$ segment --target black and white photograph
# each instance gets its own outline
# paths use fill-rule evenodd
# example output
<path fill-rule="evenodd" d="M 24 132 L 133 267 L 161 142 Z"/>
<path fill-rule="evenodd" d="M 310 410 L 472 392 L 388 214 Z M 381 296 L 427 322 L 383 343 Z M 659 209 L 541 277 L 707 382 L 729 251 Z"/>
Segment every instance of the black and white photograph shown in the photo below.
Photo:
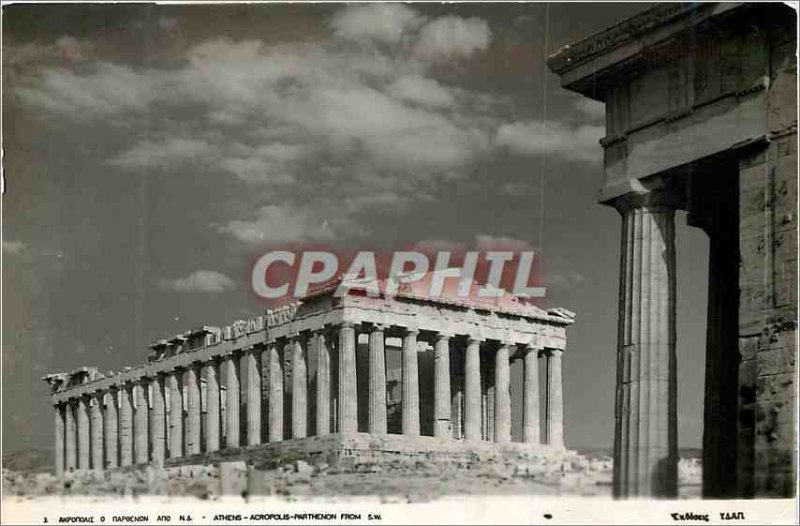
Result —
<path fill-rule="evenodd" d="M 797 2 L 4 2 L 2 6 L 2 524 L 190 524 L 635 524 L 798 524 L 798 397 Z"/>

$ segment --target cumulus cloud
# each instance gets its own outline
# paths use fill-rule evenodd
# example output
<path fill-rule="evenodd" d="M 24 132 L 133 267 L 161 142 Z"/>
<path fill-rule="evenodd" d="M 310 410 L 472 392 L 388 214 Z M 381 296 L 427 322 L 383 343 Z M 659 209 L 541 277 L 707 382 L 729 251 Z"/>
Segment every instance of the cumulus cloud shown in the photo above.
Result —
<path fill-rule="evenodd" d="M 292 173 L 294 164 L 303 160 L 306 154 L 306 147 L 302 145 L 275 142 L 263 146 L 255 147 L 242 146 L 236 149 L 234 156 L 225 158 L 220 162 L 222 169 L 234 174 L 244 181 L 255 183 L 264 183 L 288 185 L 296 181 Z"/>
<path fill-rule="evenodd" d="M 532 250 L 532 246 L 530 242 L 509 237 L 503 236 L 496 236 L 484 234 L 479 234 L 475 236 L 475 246 L 478 251 L 527 251 Z"/>
<path fill-rule="evenodd" d="M 602 158 L 602 150 L 598 143 L 604 134 L 604 126 L 590 125 L 572 126 L 556 121 L 546 121 L 544 122 L 517 122 L 500 126 L 495 137 L 495 143 L 499 146 L 508 148 L 510 152 L 521 155 L 552 155 L 566 161 L 590 163 L 600 162 Z"/>
<path fill-rule="evenodd" d="M 147 140 L 141 142 L 109 161 L 111 164 L 129 169 L 150 168 L 161 168 L 182 162 L 195 162 L 201 160 L 208 152 L 210 147 L 205 141 L 188 138 L 172 137 L 159 142 Z"/>
<path fill-rule="evenodd" d="M 455 99 L 453 93 L 433 79 L 427 78 L 417 75 L 407 75 L 398 79 L 387 88 L 387 93 L 400 100 L 409 102 L 424 106 L 436 108 L 453 106 Z"/>
<path fill-rule="evenodd" d="M 218 293 L 235 289 L 236 285 L 234 281 L 224 274 L 216 271 L 206 270 L 198 270 L 185 277 L 171 280 L 161 280 L 160 287 L 165 290 L 170 290 L 180 292 Z"/>
<path fill-rule="evenodd" d="M 231 221 L 219 229 L 234 236 L 242 242 L 256 244 L 261 243 L 295 241 L 326 240 L 334 238 L 333 226 L 323 218 L 317 217 L 312 211 L 284 205 L 269 205 L 260 208 L 252 219 Z"/>
<path fill-rule="evenodd" d="M 330 22 L 335 36 L 342 39 L 358 41 L 375 41 L 393 44 L 399 42 L 405 30 L 414 26 L 418 19 L 416 11 L 406 5 L 398 3 L 380 3 L 382 4 L 349 5 L 336 14 Z"/>
<path fill-rule="evenodd" d="M 431 21 L 421 29 L 414 51 L 414 55 L 422 59 L 433 60 L 444 58 L 467 57 L 475 52 L 486 49 L 490 43 L 491 33 L 487 22 L 479 18 L 472 18 L 466 19 L 454 16 L 443 16 Z"/>
<path fill-rule="evenodd" d="M 582 97 L 575 102 L 574 107 L 584 116 L 596 122 L 603 122 L 605 118 L 605 104 L 585 97 Z"/>
<path fill-rule="evenodd" d="M 2 243 L 2 252 L 9 254 L 19 254 L 25 249 L 25 245 L 22 241 L 14 240 L 9 241 L 3 240 Z"/>

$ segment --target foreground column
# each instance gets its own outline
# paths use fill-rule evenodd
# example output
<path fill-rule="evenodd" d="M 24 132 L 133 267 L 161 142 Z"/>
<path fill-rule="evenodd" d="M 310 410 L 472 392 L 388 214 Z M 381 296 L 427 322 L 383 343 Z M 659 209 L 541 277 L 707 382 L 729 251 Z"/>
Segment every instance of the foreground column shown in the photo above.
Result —
<path fill-rule="evenodd" d="M 116 468 L 119 464 L 118 457 L 118 424 L 117 390 L 113 388 L 106 393 L 104 422 L 105 428 L 104 436 L 105 440 L 105 466 L 110 469 Z"/>
<path fill-rule="evenodd" d="M 65 469 L 69 471 L 77 469 L 77 428 L 75 418 L 75 408 L 76 402 L 74 399 L 68 401 L 65 405 L 65 420 L 66 424 L 65 441 Z"/>
<path fill-rule="evenodd" d="M 438 334 L 435 345 L 434 352 L 434 436 L 442 438 L 446 438 L 452 437 L 451 410 L 450 367 L 450 350 L 449 348 L 450 336 L 446 334 Z"/>
<path fill-rule="evenodd" d="M 88 398 L 84 396 L 78 399 L 77 408 L 78 449 L 78 465 L 79 469 L 84 470 L 90 469 L 90 430 Z"/>
<path fill-rule="evenodd" d="M 642 496 L 676 497 L 677 493 L 677 417 L 676 404 L 674 208 L 668 203 L 665 195 L 652 193 L 644 195 L 628 195 L 618 200 L 616 205 L 623 217 L 617 374 L 613 492 L 615 497 Z"/>
<path fill-rule="evenodd" d="M 561 359 L 563 351 L 556 349 L 550 349 L 547 351 L 546 390 L 547 397 L 546 402 L 545 431 L 547 443 L 553 446 L 559 447 L 563 447 L 563 408 Z"/>
<path fill-rule="evenodd" d="M 322 436 L 330 433 L 331 366 L 330 359 L 330 345 L 324 332 L 319 330 L 315 335 L 317 354 L 317 371 L 316 414 L 316 432 L 317 436 Z"/>
<path fill-rule="evenodd" d="M 260 355 L 260 349 L 254 349 L 248 351 L 243 355 L 244 359 L 247 387 L 246 397 L 247 415 L 247 446 L 258 445 L 261 441 L 261 383 L 259 357 Z"/>
<path fill-rule="evenodd" d="M 307 434 L 307 364 L 306 355 L 305 336 L 301 334 L 296 334 L 292 339 L 292 438 L 304 438 Z"/>
<path fill-rule="evenodd" d="M 185 445 L 184 451 L 184 455 L 192 455 L 199 454 L 201 450 L 200 446 L 201 442 L 201 398 L 200 387 L 197 373 L 197 369 L 195 365 L 189 365 L 184 373 L 186 396 L 186 425 L 184 441 Z"/>
<path fill-rule="evenodd" d="M 169 373 L 167 377 L 167 388 L 169 392 L 169 458 L 173 459 L 181 457 L 183 453 L 183 424 L 182 420 L 183 412 L 183 406 L 180 377 L 181 372 L 176 370 Z"/>
<path fill-rule="evenodd" d="M 419 413 L 419 390 L 418 373 L 417 340 L 418 331 L 414 329 L 406 329 L 403 339 L 402 354 L 402 431 L 403 435 L 419 436 L 420 432 Z"/>
<path fill-rule="evenodd" d="M 282 345 L 274 341 L 268 344 L 269 364 L 269 442 L 279 442 L 283 440 L 284 402 L 283 391 L 284 393 L 284 381 L 283 362 L 281 358 L 281 354 Z"/>
<path fill-rule="evenodd" d="M 538 444 L 540 443 L 539 397 L 538 376 L 538 359 L 539 349 L 529 345 L 524 348 L 523 397 L 523 443 Z"/>
<path fill-rule="evenodd" d="M 205 364 L 202 374 L 206 381 L 207 403 L 205 418 L 205 452 L 211 452 L 219 450 L 220 440 L 220 399 L 219 376 L 219 366 L 216 360 L 213 359 Z"/>
<path fill-rule="evenodd" d="M 387 434 L 386 376 L 385 353 L 385 328 L 381 325 L 373 325 L 369 335 L 369 409 L 368 414 L 369 420 L 368 429 L 370 434 Z"/>
<path fill-rule="evenodd" d="M 355 327 L 349 323 L 343 323 L 339 329 L 339 384 L 338 388 L 339 430 L 340 434 L 357 434 L 357 392 L 355 346 Z"/>
<path fill-rule="evenodd" d="M 124 385 L 119 389 L 118 396 L 120 401 L 119 422 L 120 462 L 120 466 L 130 466 L 133 461 L 133 444 L 132 421 L 133 420 L 131 394 L 129 385 Z"/>
<path fill-rule="evenodd" d="M 90 400 L 90 432 L 91 468 L 97 470 L 102 470 L 104 467 L 103 454 L 103 427 L 102 404 L 102 395 L 99 393 L 92 393 Z"/>
<path fill-rule="evenodd" d="M 510 384 L 509 345 L 503 343 L 496 352 L 495 357 L 495 392 L 494 397 L 495 405 L 494 416 L 495 420 L 494 431 L 494 441 L 500 443 L 507 443 L 511 441 L 511 413 Z"/>
<path fill-rule="evenodd" d="M 239 433 L 240 427 L 240 373 L 238 356 L 230 354 L 225 357 L 226 383 L 226 448 L 236 448 L 240 447 Z"/>
<path fill-rule="evenodd" d="M 61 475 L 64 471 L 65 430 L 65 416 L 63 406 L 60 404 L 54 404 L 54 439 L 54 453 L 55 469 L 56 475 Z"/>
<path fill-rule="evenodd" d="M 465 440 L 481 440 L 481 385 L 480 362 L 480 340 L 476 338 L 470 338 L 467 345 L 465 361 L 465 403 L 464 436 Z"/>
<path fill-rule="evenodd" d="M 135 462 L 138 464 L 143 463 L 147 463 L 149 459 L 148 426 L 149 408 L 146 393 L 147 393 L 148 383 L 146 379 L 142 379 L 133 386 L 134 402 L 134 448 Z"/>
<path fill-rule="evenodd" d="M 152 402 L 152 409 L 150 413 L 150 421 L 149 425 L 150 439 L 152 451 L 152 461 L 159 466 L 163 465 L 165 457 L 166 445 L 166 436 L 165 425 L 166 411 L 163 380 L 159 374 L 150 379 Z"/>

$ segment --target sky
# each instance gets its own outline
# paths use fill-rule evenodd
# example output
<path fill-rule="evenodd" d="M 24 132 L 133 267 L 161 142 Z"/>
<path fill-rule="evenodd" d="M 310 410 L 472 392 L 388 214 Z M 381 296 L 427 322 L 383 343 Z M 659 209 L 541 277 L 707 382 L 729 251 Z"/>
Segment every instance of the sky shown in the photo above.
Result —
<path fill-rule="evenodd" d="M 289 242 L 325 243 L 333 246 L 389 249 L 423 243 L 475 246 L 501 242 L 535 247 L 546 292 L 540 307 L 562 306 L 577 313 L 563 360 L 566 439 L 569 448 L 612 445 L 621 221 L 616 211 L 595 202 L 602 178 L 603 105 L 564 90 L 543 60 L 562 47 L 641 11 L 653 4 L 513 4 L 267 4 L 158 6 L 146 4 L 104 5 L 13 5 L 3 8 L 3 159 L 5 190 L 2 200 L 3 398 L 3 452 L 52 448 L 52 416 L 43 375 L 87 365 L 106 371 L 144 362 L 151 342 L 202 324 L 222 325 L 263 312 L 264 305 L 249 287 L 252 264 L 267 248 Z M 676 218 L 678 243 L 678 310 L 679 446 L 698 447 L 701 443 L 708 245 L 704 233 L 688 227 L 682 214 Z"/>

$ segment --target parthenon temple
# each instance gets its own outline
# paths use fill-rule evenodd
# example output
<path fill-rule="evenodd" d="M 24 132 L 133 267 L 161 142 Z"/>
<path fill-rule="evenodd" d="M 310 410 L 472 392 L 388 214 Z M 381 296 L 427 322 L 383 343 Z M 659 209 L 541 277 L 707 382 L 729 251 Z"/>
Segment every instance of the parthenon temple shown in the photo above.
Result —
<path fill-rule="evenodd" d="M 395 295 L 372 296 L 342 281 L 314 292 L 298 302 L 222 328 L 204 326 L 152 344 L 148 363 L 105 376 L 92 367 L 45 376 L 53 394 L 56 470 L 113 469 L 147 463 L 169 465 L 270 456 L 273 452 L 292 451 L 314 458 L 365 456 L 378 460 L 392 457 L 457 458 L 479 450 L 508 451 L 563 450 L 562 355 L 566 344 L 565 330 L 574 320 L 574 314 L 564 309 L 544 310 L 506 295 L 489 299 L 430 298 L 409 282 Z M 522 370 L 521 389 L 511 390 L 511 366 L 518 359 Z M 521 391 L 521 400 L 512 400 L 511 391 Z M 512 440 L 513 421 L 521 433 Z"/>

